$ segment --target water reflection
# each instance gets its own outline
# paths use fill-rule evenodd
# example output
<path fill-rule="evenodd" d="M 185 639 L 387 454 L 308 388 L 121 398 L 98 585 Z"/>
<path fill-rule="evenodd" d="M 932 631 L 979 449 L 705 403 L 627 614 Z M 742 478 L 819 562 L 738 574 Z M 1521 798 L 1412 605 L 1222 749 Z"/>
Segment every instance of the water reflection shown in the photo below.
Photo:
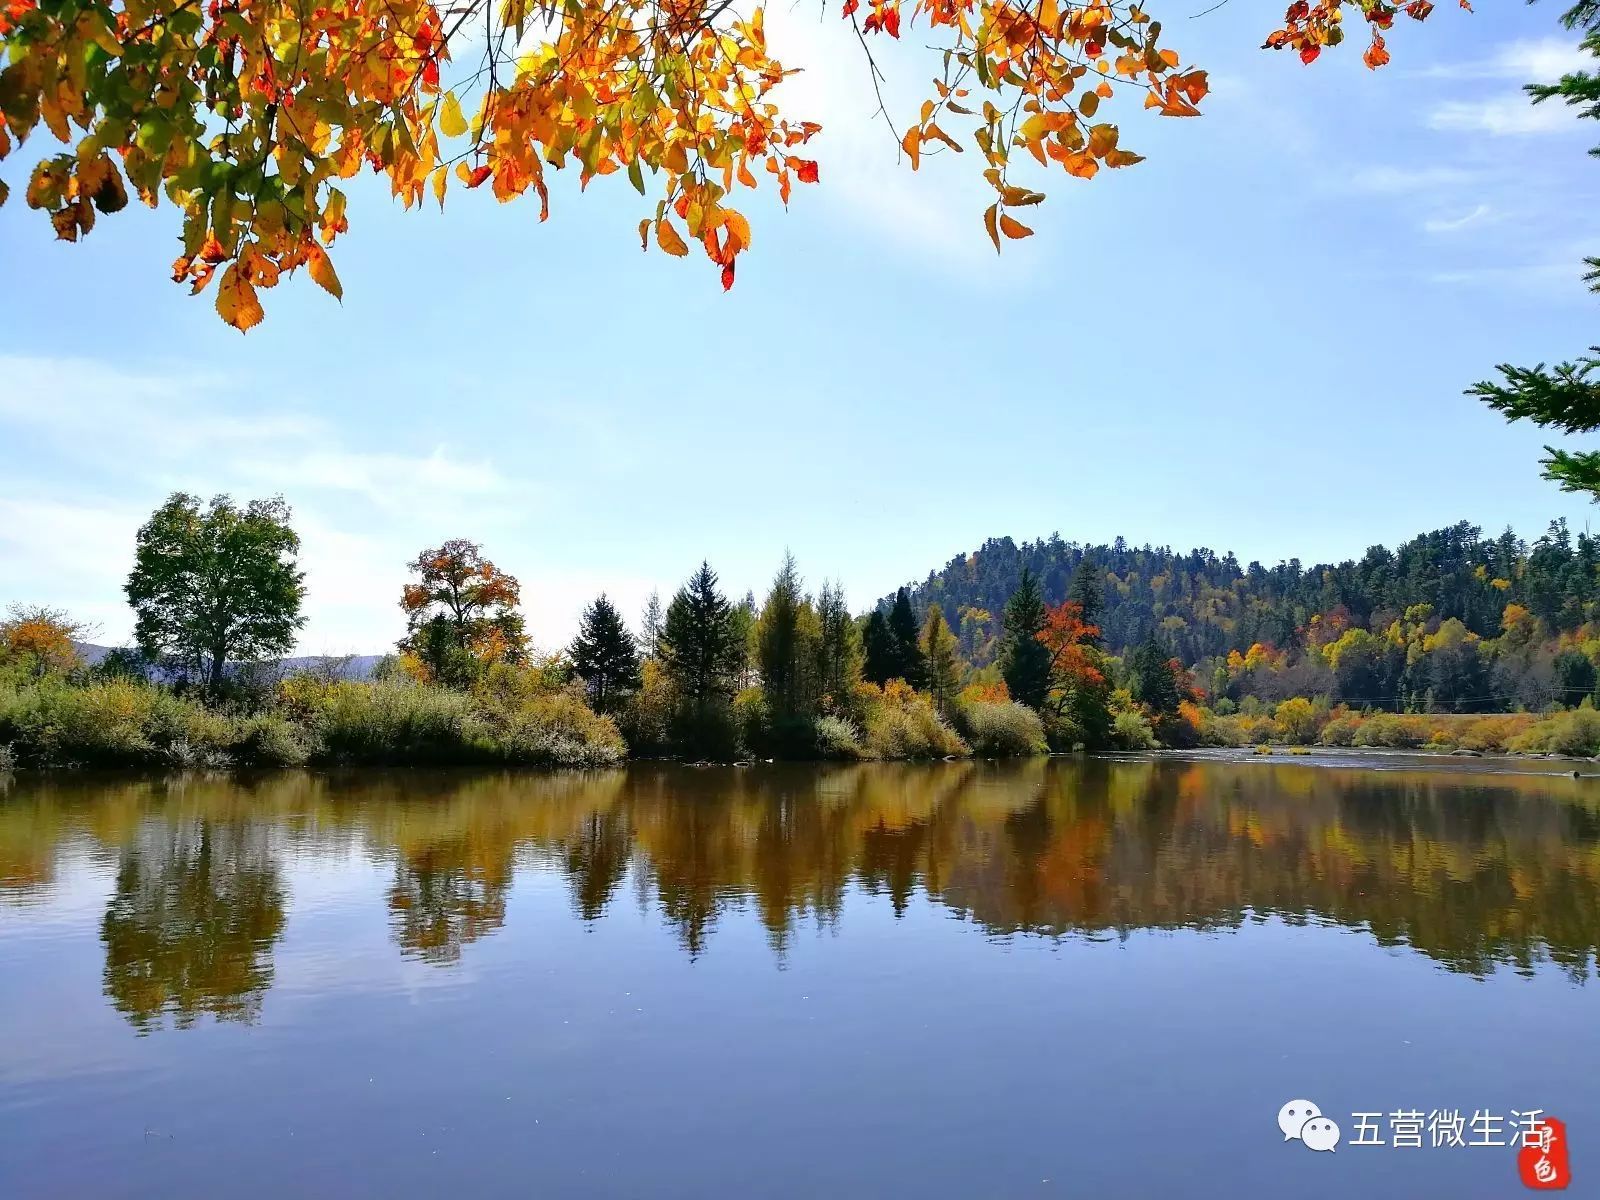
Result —
<path fill-rule="evenodd" d="M 856 891 L 883 896 L 898 915 L 922 895 L 997 935 L 1117 937 L 1142 928 L 1225 929 L 1266 914 L 1365 928 L 1381 944 L 1410 946 L 1450 969 L 1476 974 L 1552 960 L 1577 982 L 1587 978 L 1600 941 L 1600 808 L 1591 784 L 1567 779 L 1432 771 L 1388 772 L 1290 765 L 1056 760 L 1001 767 L 983 764 L 694 770 L 660 765 L 593 774 L 284 774 L 241 780 L 16 779 L 0 805 L 0 902 L 48 904 L 65 855 L 85 852 L 114 866 L 114 885 L 102 926 L 105 993 L 134 1026 L 253 1019 L 272 980 L 272 950 L 286 927 L 284 857 L 295 855 L 298 870 L 342 871 L 353 853 L 385 864 L 391 931 L 401 953 L 445 968 L 505 924 L 508 897 L 521 870 L 561 873 L 578 919 L 595 922 L 631 891 L 660 912 L 688 955 L 705 953 L 731 909 L 753 911 L 780 956 L 799 927 L 841 923 Z"/>
<path fill-rule="evenodd" d="M 104 988 L 113 1005 L 141 1032 L 158 1027 L 169 1012 L 178 1028 L 190 1027 L 201 1013 L 209 1013 L 221 1020 L 252 1021 L 273 978 L 271 951 L 285 925 L 284 893 L 277 861 L 267 847 L 269 827 L 255 823 L 224 823 L 203 819 L 166 826 L 148 822 L 121 851 L 114 891 L 100 929 L 105 949 Z"/>

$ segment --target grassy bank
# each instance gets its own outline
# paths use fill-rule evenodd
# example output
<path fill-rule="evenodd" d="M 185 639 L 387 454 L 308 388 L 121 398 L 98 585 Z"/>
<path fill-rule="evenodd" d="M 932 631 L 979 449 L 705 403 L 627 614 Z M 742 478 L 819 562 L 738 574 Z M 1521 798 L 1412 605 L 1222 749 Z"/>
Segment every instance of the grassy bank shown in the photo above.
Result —
<path fill-rule="evenodd" d="M 667 713 L 652 727 L 648 714 L 631 707 L 616 718 L 598 715 L 587 705 L 581 686 L 551 679 L 548 671 L 496 668 L 471 689 L 449 689 L 399 677 L 360 682 L 297 674 L 256 695 L 216 705 L 140 679 L 95 677 L 85 673 L 0 682 L 0 768 L 64 766 L 200 768 L 342 764 L 417 765 L 517 764 L 566 767 L 615 765 L 631 754 L 627 731 L 639 756 L 740 758 L 751 756 L 869 761 L 1028 755 L 1047 749 L 1038 714 L 1014 702 L 962 702 L 942 716 L 924 692 L 864 685 L 845 713 L 787 721 L 770 714 L 759 688 L 751 688 L 710 718 L 718 726 L 712 732 Z"/>
<path fill-rule="evenodd" d="M 1181 716 L 1191 745 L 1229 747 L 1255 745 L 1344 747 L 1422 750 L 1444 752 L 1463 750 L 1489 754 L 1559 754 L 1580 757 L 1600 756 L 1600 714 L 1587 702 L 1575 709 L 1545 713 L 1455 714 L 1402 714 L 1383 712 L 1359 712 L 1297 697 L 1252 714 L 1220 714 L 1200 706 L 1184 704 Z"/>

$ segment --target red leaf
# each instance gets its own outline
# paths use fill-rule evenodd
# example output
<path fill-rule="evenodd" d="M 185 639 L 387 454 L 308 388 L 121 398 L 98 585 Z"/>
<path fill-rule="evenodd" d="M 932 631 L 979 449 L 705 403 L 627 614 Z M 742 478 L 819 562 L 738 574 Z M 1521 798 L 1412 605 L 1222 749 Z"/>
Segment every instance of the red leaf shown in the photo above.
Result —
<path fill-rule="evenodd" d="M 817 183 L 819 179 L 819 170 L 818 163 L 813 160 L 802 160 L 798 167 L 798 178 L 805 183 Z"/>
<path fill-rule="evenodd" d="M 492 167 L 488 164 L 483 164 L 473 170 L 467 182 L 468 188 L 475 188 L 479 186 L 489 178 L 492 172 Z"/>
<path fill-rule="evenodd" d="M 721 280 L 724 291 L 730 290 L 733 285 L 735 276 L 735 264 L 731 261 L 722 267 Z"/>
<path fill-rule="evenodd" d="M 1307 44 L 1301 49 L 1300 57 L 1303 63 L 1308 65 L 1314 61 L 1320 54 L 1320 47 L 1313 44 Z"/>

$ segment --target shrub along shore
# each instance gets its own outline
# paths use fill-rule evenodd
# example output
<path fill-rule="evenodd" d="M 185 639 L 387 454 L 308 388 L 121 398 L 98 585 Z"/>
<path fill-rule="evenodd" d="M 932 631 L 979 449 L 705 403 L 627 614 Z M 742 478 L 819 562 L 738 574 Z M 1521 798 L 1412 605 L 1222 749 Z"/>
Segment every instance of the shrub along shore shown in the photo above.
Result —
<path fill-rule="evenodd" d="M 494 671 L 488 686 L 463 692 L 398 677 L 364 682 L 295 675 L 276 686 L 269 703 L 216 705 L 143 680 L 108 678 L 47 678 L 0 688 L 0 768 L 56 766 L 207 768 L 336 764 L 407 765 L 519 764 L 568 767 L 607 767 L 628 758 L 629 748 L 618 719 L 593 713 L 578 686 L 547 686 L 524 671 Z M 1048 748 L 1038 714 L 1014 702 L 973 702 L 957 707 L 953 723 L 939 716 L 925 695 L 906 690 L 864 688 L 861 724 L 839 716 L 821 716 L 806 730 L 790 728 L 778 735 L 761 720 L 759 689 L 741 693 L 743 724 L 730 729 L 720 757 L 731 760 L 753 756 L 861 760 L 1038 754 Z M 652 756 L 684 756 L 647 730 L 635 730 Z"/>

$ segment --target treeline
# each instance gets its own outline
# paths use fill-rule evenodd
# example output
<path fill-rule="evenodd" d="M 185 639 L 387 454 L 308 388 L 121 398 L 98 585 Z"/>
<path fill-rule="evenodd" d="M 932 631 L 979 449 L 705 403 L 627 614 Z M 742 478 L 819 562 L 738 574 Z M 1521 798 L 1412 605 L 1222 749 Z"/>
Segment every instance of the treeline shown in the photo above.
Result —
<path fill-rule="evenodd" d="M 1334 567 L 1240 567 L 1231 557 L 1112 546 L 997 542 L 856 617 L 837 584 L 808 590 L 793 557 L 785 555 L 763 597 L 729 598 L 706 562 L 664 603 L 653 594 L 635 629 L 605 594 L 586 607 L 574 642 L 555 653 L 535 651 L 520 610 L 521 584 L 464 537 L 420 552 L 399 597 L 407 632 L 367 682 L 343 678 L 338 665 L 286 675 L 277 666 L 303 624 L 304 579 L 289 510 L 280 498 L 243 505 L 176 494 L 140 529 L 126 593 L 135 615 L 135 642 L 89 668 L 74 650 L 84 631 L 64 612 L 16 608 L 0 626 L 0 765 L 66 763 L 474 762 L 603 765 L 630 755 L 720 761 L 760 758 L 906 759 L 1273 742 L 1600 753 L 1600 721 L 1592 714 L 1600 649 L 1600 599 L 1594 598 L 1596 544 L 1557 523 L 1530 548 L 1508 534 L 1490 542 L 1464 524 Z M 1478 728 L 1376 719 L 1397 714 L 1558 713 L 1569 716 Z"/>
<path fill-rule="evenodd" d="M 302 626 L 305 588 L 290 511 L 280 498 L 246 504 L 175 494 L 140 529 L 125 591 L 135 616 L 135 641 L 91 667 L 76 652 L 85 630 L 66 613 L 45 607 L 15 608 L 0 626 L 0 767 L 77 763 L 200 766 L 326 762 L 461 762 L 602 765 L 632 754 L 726 761 L 752 757 L 902 759 L 1043 753 L 1061 726 L 1045 720 L 1042 694 L 1033 704 L 1014 702 L 1002 686 L 967 683 L 950 631 L 935 612 L 917 629 L 897 618 L 886 643 L 895 660 L 886 666 L 870 621 L 854 619 L 837 585 L 807 593 L 793 559 L 785 557 L 763 602 L 729 601 L 709 564 L 702 564 L 664 606 L 654 597 L 636 635 L 604 594 L 586 608 L 574 643 L 552 654 L 535 651 L 520 611 L 521 585 L 465 538 L 419 552 L 398 601 L 407 618 L 406 635 L 366 682 L 343 678 L 338 663 L 285 675 L 275 667 Z M 1018 637 L 1035 658 L 1044 651 L 1026 634 Z"/>
<path fill-rule="evenodd" d="M 1530 544 L 1507 531 L 1491 539 L 1466 522 L 1414 538 L 1393 549 L 1374 545 L 1358 560 L 1306 567 L 1296 558 L 1269 568 L 1200 548 L 1183 554 L 1166 547 L 1080 544 L 1053 538 L 1018 545 L 1008 538 L 988 541 L 976 553 L 954 559 L 909 592 L 913 617 L 937 605 L 953 624 L 961 656 L 980 669 L 998 658 L 1005 640 L 1000 615 L 1025 571 L 1036 577 L 1047 604 L 1067 599 L 1075 585 L 1098 592 L 1102 604 L 1095 620 L 1107 652 L 1122 656 L 1152 640 L 1190 669 L 1202 694 L 1224 712 L 1251 696 L 1270 704 L 1297 696 L 1389 711 L 1489 712 L 1577 705 L 1595 693 L 1600 652 L 1600 542 L 1557 521 Z"/>

